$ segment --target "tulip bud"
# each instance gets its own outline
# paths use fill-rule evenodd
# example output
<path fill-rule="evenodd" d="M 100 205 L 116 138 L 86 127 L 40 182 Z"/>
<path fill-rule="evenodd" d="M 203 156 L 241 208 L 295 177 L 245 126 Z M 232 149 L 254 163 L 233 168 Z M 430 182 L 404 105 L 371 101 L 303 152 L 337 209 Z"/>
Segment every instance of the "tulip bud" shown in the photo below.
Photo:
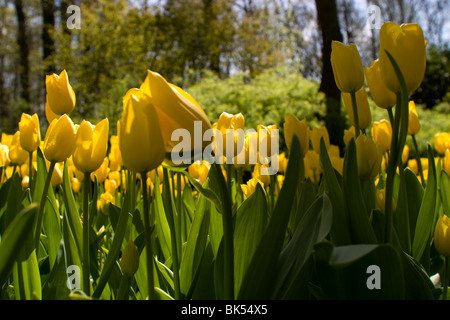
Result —
<path fill-rule="evenodd" d="M 12 138 L 11 142 L 9 146 L 9 158 L 12 164 L 19 165 L 23 164 L 28 159 L 29 155 L 29 153 L 21 147 L 20 138 L 20 131 L 16 131 Z"/>
<path fill-rule="evenodd" d="M 278 153 L 278 150 L 272 150 L 272 140 L 276 140 L 277 144 L 278 142 L 278 136 L 274 133 L 278 130 L 276 125 L 265 126 L 263 125 L 258 125 L 257 128 L 258 152 L 261 156 L 266 157 L 270 157 Z M 263 149 L 260 148 L 262 147 Z"/>
<path fill-rule="evenodd" d="M 408 129 L 408 133 L 409 135 L 413 135 L 417 134 L 420 130 L 420 123 L 418 115 L 414 101 L 410 101 L 409 104 L 409 114 Z"/>
<path fill-rule="evenodd" d="M 313 147 L 313 150 L 318 154 L 320 154 L 320 142 L 321 138 L 323 138 L 327 151 L 330 146 L 330 143 L 329 134 L 326 127 L 316 127 L 311 130 L 310 140 Z"/>
<path fill-rule="evenodd" d="M 305 178 L 309 178 L 310 180 L 316 184 L 319 182 L 320 176 L 322 172 L 322 168 L 320 164 L 320 159 L 319 155 L 316 151 L 312 150 L 308 150 L 304 158 L 304 166 Z"/>
<path fill-rule="evenodd" d="M 445 153 L 443 164 L 443 169 L 450 177 L 450 149 L 447 149 Z"/>
<path fill-rule="evenodd" d="M 77 169 L 83 172 L 92 172 L 98 169 L 102 164 L 106 155 L 108 144 L 108 133 L 109 129 L 108 125 L 109 123 L 107 117 L 94 126 L 89 121 L 83 120 L 77 131 L 75 147 L 73 154 L 73 162 Z"/>
<path fill-rule="evenodd" d="M 357 47 L 352 42 L 350 45 L 346 45 L 338 41 L 332 41 L 331 63 L 336 84 L 340 91 L 349 93 L 353 91 L 357 91 L 364 85 L 364 73 L 361 59 Z"/>
<path fill-rule="evenodd" d="M 359 127 L 362 129 L 368 128 L 372 122 L 372 118 L 369 104 L 366 91 L 363 86 L 361 89 L 356 92 L 356 98 L 357 108 L 359 123 Z M 348 113 L 350 122 L 354 125 L 353 105 L 350 93 L 342 92 L 342 96 L 346 109 Z"/>
<path fill-rule="evenodd" d="M 56 163 L 52 174 L 51 181 L 52 186 L 55 187 L 63 182 L 63 177 L 62 172 L 63 168 L 61 168 L 61 163 Z"/>
<path fill-rule="evenodd" d="M 206 180 L 209 173 L 210 168 L 210 164 L 203 160 L 204 161 L 196 161 L 192 164 L 189 166 L 188 171 L 191 176 L 200 181 L 200 183 L 204 184 Z"/>
<path fill-rule="evenodd" d="M 160 128 L 156 111 L 150 97 L 141 90 L 137 89 L 130 89 L 125 96 L 123 100 L 123 111 L 118 128 L 119 146 L 124 164 L 128 169 L 137 173 L 149 171 L 159 166 L 165 158 L 165 149 L 163 137 Z"/>
<path fill-rule="evenodd" d="M 401 92 L 401 87 L 399 81 L 389 58 L 385 51 L 388 51 L 395 61 L 400 69 L 406 84 L 407 92 L 414 92 L 420 85 L 424 77 L 426 64 L 426 43 L 422 30 L 418 24 L 403 24 L 400 26 L 392 22 L 386 22 L 381 26 L 380 33 L 380 45 L 379 56 L 381 76 L 387 88 L 393 92 Z"/>
<path fill-rule="evenodd" d="M 445 214 L 439 218 L 436 224 L 434 238 L 434 244 L 437 252 L 442 255 L 447 257 L 450 256 L 450 234 L 449 230 L 450 224 L 450 220 Z"/>
<path fill-rule="evenodd" d="M 357 163 L 358 169 L 358 173 L 361 179 L 371 180 L 375 178 L 379 172 L 381 167 L 382 156 L 382 152 L 381 147 L 374 142 L 370 138 L 363 134 L 356 139 Z"/>
<path fill-rule="evenodd" d="M 48 127 L 44 141 L 43 153 L 47 160 L 52 161 L 58 162 L 62 162 L 71 156 L 74 150 L 75 146 L 76 134 L 76 130 L 74 125 L 71 119 L 65 114 L 60 117 L 52 121 Z"/>
<path fill-rule="evenodd" d="M 348 129 L 344 129 L 344 135 L 343 140 L 346 146 L 350 141 L 352 139 L 356 139 L 355 128 L 356 127 L 352 126 Z M 361 134 L 361 130 L 358 131 L 360 131 L 359 133 Z"/>
<path fill-rule="evenodd" d="M 372 131 L 372 135 L 374 142 L 380 145 L 382 149 L 383 152 L 389 151 L 391 146 L 392 132 L 392 128 L 390 122 L 385 119 L 382 120 L 377 122 L 377 121 L 373 123 Z"/>
<path fill-rule="evenodd" d="M 437 152 L 441 155 L 444 155 L 447 149 L 450 149 L 450 133 L 446 132 L 442 132 L 440 133 L 436 133 L 434 136 L 434 147 Z"/>
<path fill-rule="evenodd" d="M 132 276 L 137 272 L 139 265 L 139 252 L 138 248 L 134 243 L 132 240 L 129 240 L 126 245 L 121 258 L 120 260 L 120 264 L 122 272 L 125 276 L 131 277 Z"/>
<path fill-rule="evenodd" d="M 90 174 L 91 181 L 95 181 L 95 175 L 97 178 L 98 183 L 103 183 L 106 179 L 108 177 L 109 171 L 109 160 L 106 156 L 98 169 L 97 169 Z"/>
<path fill-rule="evenodd" d="M 271 178 L 270 180 L 270 175 L 264 174 L 261 173 L 261 168 L 266 168 L 269 166 L 266 164 L 262 165 L 264 164 L 256 163 L 258 164 L 255 164 L 252 175 L 253 178 L 257 178 L 264 186 L 268 186 L 270 184 Z"/>
<path fill-rule="evenodd" d="M 59 76 L 55 74 L 46 76 L 46 81 L 47 99 L 48 105 L 53 113 L 60 115 L 65 114 L 69 114 L 73 111 L 76 101 L 75 94 L 69 82 L 67 73 L 64 69 Z"/>
<path fill-rule="evenodd" d="M 197 125 L 196 122 L 200 121 L 202 126 L 202 137 L 206 130 L 211 129 L 211 124 L 203 110 L 195 100 L 187 93 L 180 88 L 167 82 L 160 74 L 148 70 L 147 77 L 140 87 L 143 92 L 150 97 L 154 108 L 156 112 L 165 147 L 166 152 L 171 152 L 174 146 L 178 145 L 178 141 L 172 141 L 172 134 L 175 130 L 180 128 L 188 130 L 193 138 L 194 136 L 194 127 Z M 197 152 L 200 150 L 195 150 L 194 139 L 192 139 L 191 149 Z M 203 149 L 209 144 L 208 141 L 203 141 Z"/>
<path fill-rule="evenodd" d="M 33 116 L 23 113 L 20 120 L 19 125 L 19 130 L 21 133 L 20 138 L 20 142 L 23 149 L 29 152 L 35 152 L 39 146 L 41 141 L 39 120 L 37 114 L 34 114 Z"/>
<path fill-rule="evenodd" d="M 222 137 L 222 146 L 221 150 L 217 150 L 217 152 L 221 152 L 223 156 L 231 155 L 231 152 L 235 156 L 241 152 L 245 145 L 240 145 L 238 140 L 241 139 L 244 141 L 244 136 L 241 135 L 244 133 L 245 125 L 245 119 L 241 113 L 234 115 L 224 112 L 219 116 L 217 123 L 216 129 L 219 130 Z M 230 144 L 233 146 L 233 150 L 227 150 L 227 145 Z M 220 148 L 220 146 L 216 144 L 216 148 Z M 226 139 L 232 138 L 231 142 Z"/>
<path fill-rule="evenodd" d="M 292 114 L 288 114 L 285 118 L 284 129 L 284 134 L 286 146 L 290 150 L 292 142 L 293 136 L 295 133 L 300 143 L 300 147 L 303 155 L 305 155 L 309 148 L 310 135 L 310 131 L 307 124 L 306 119 L 299 121 L 297 117 Z"/>
<path fill-rule="evenodd" d="M 9 153 L 9 149 L 7 145 L 1 144 L 0 145 L 0 167 L 6 167 L 8 166 L 10 162 Z"/>
<path fill-rule="evenodd" d="M 252 194 L 255 192 L 257 184 L 259 183 L 264 191 L 264 185 L 259 179 L 254 177 L 254 178 L 249 179 L 246 184 L 242 184 L 241 187 L 244 197 L 244 199 L 246 199 Z"/>
<path fill-rule="evenodd" d="M 380 64 L 378 59 L 373 61 L 370 67 L 365 67 L 365 73 L 367 84 L 369 88 L 372 98 L 378 107 L 386 109 L 395 105 L 396 103 L 396 95 L 386 87 L 381 77 Z"/>

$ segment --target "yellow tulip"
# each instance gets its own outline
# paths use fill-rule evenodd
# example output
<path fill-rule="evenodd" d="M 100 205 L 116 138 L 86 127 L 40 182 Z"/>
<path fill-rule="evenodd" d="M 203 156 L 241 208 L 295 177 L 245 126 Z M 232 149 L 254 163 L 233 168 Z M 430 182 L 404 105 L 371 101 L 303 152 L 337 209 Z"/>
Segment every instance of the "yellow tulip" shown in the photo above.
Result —
<path fill-rule="evenodd" d="M 408 133 L 409 135 L 413 135 L 417 134 L 420 130 L 421 127 L 418 115 L 414 101 L 409 101 L 409 114 L 408 129 Z"/>
<path fill-rule="evenodd" d="M 316 184 L 319 182 L 320 176 L 322 172 L 322 168 L 320 164 L 320 159 L 319 155 L 316 151 L 312 150 L 308 150 L 304 158 L 304 166 L 305 178 L 309 178 L 312 182 Z"/>
<path fill-rule="evenodd" d="M 264 184 L 258 178 L 254 177 L 254 178 L 249 179 L 246 184 L 242 184 L 241 187 L 244 197 L 244 199 L 246 199 L 252 194 L 255 192 L 257 184 L 260 184 L 263 190 L 264 190 Z"/>
<path fill-rule="evenodd" d="M 287 167 L 288 163 L 288 158 L 286 158 L 286 156 L 284 152 L 278 156 L 279 165 L 278 168 L 278 172 L 285 174 L 286 172 Z"/>
<path fill-rule="evenodd" d="M 361 179 L 371 180 L 375 178 L 379 172 L 381 167 L 382 157 L 382 151 L 380 146 L 376 144 L 373 140 L 366 136 L 367 135 L 361 134 L 356 140 L 357 162 L 358 169 L 358 173 Z"/>
<path fill-rule="evenodd" d="M 29 153 L 21 147 L 20 138 L 20 131 L 16 131 L 12 138 L 11 142 L 9 146 L 9 158 L 11 163 L 17 165 L 22 165 L 28 159 L 29 155 Z"/>
<path fill-rule="evenodd" d="M 171 137 L 174 130 L 181 128 L 190 131 L 192 140 L 191 147 L 194 150 L 194 129 L 197 121 L 200 121 L 202 128 L 202 138 L 205 131 L 211 129 L 211 124 L 203 110 L 195 100 L 187 93 L 180 88 L 167 82 L 160 74 L 148 70 L 146 80 L 141 84 L 140 89 L 151 98 L 152 103 L 156 112 L 164 143 L 166 152 L 171 152 L 174 146 L 178 144 L 178 141 L 172 141 Z M 202 139 L 203 143 L 202 147 L 204 148 L 210 143 Z M 198 149 L 193 152 L 198 152 Z"/>
<path fill-rule="evenodd" d="M 386 190 L 384 189 L 377 189 L 376 192 L 376 198 L 378 206 L 383 213 L 385 212 L 386 193 Z M 393 198 L 392 209 L 395 213 L 396 207 L 396 205 L 394 200 Z"/>
<path fill-rule="evenodd" d="M 372 121 L 371 113 L 366 91 L 364 87 L 363 87 L 356 92 L 356 99 L 359 124 L 360 129 L 365 129 L 369 127 Z M 342 95 L 345 107 L 348 113 L 350 122 L 354 125 L 353 105 L 350 93 L 343 92 Z"/>
<path fill-rule="evenodd" d="M 94 171 L 90 174 L 91 181 L 95 181 L 95 176 L 97 176 L 97 179 L 99 183 L 103 183 L 105 181 L 108 176 L 110 170 L 109 167 L 109 159 L 106 157 L 105 157 L 101 165 Z"/>
<path fill-rule="evenodd" d="M 109 213 L 108 208 L 107 204 L 108 206 L 110 203 L 114 204 L 115 200 L 114 196 L 110 193 L 109 192 L 105 192 L 100 195 L 100 199 L 98 200 L 97 201 L 97 210 L 101 212 L 103 214 L 108 215 Z"/>
<path fill-rule="evenodd" d="M 444 155 L 447 149 L 450 149 L 450 133 L 446 132 L 442 132 L 440 133 L 436 133 L 434 136 L 434 147 L 437 152 L 442 155 Z"/>
<path fill-rule="evenodd" d="M 278 153 L 278 150 L 272 150 L 272 140 L 276 140 L 278 143 L 277 136 L 275 136 L 275 130 L 278 130 L 276 125 L 272 125 L 266 126 L 262 125 L 258 125 L 257 127 L 258 153 L 263 156 L 269 158 L 274 155 Z M 259 148 L 264 147 L 262 150 Z M 264 153 L 266 154 L 261 154 Z"/>
<path fill-rule="evenodd" d="M 437 251 L 440 254 L 447 257 L 450 256 L 450 234 L 449 230 L 450 224 L 450 220 L 445 214 L 439 218 L 436 224 L 434 238 L 434 244 Z"/>
<path fill-rule="evenodd" d="M 392 22 L 385 22 L 380 29 L 380 45 L 379 56 L 381 76 L 387 88 L 393 92 L 401 92 L 400 84 L 390 60 L 385 50 L 390 53 L 399 67 L 404 78 L 408 92 L 413 92 L 419 87 L 424 77 L 426 65 L 426 43 L 422 30 L 418 24 L 403 24 L 400 26 Z"/>
<path fill-rule="evenodd" d="M 71 156 L 75 148 L 76 132 L 75 127 L 70 117 L 65 114 L 60 117 L 52 121 L 48 127 L 44 141 L 43 153 L 47 160 L 52 161 L 58 162 L 62 162 Z"/>
<path fill-rule="evenodd" d="M 113 135 L 110 139 L 111 148 L 108 156 L 109 160 L 110 170 L 112 171 L 116 171 L 120 170 L 120 169 L 123 164 L 122 158 L 119 146 L 118 137 L 117 135 Z"/>
<path fill-rule="evenodd" d="M 392 128 L 390 122 L 385 119 L 384 119 L 380 121 L 375 121 L 373 124 L 372 131 L 372 135 L 374 142 L 380 145 L 382 149 L 383 152 L 389 151 L 391 146 L 392 132 Z"/>
<path fill-rule="evenodd" d="M 233 155 L 237 155 L 241 152 L 245 145 L 243 145 L 238 149 L 238 139 L 244 139 L 244 136 L 240 137 L 237 130 L 242 130 L 242 134 L 245 127 L 245 120 L 242 114 L 240 113 L 234 115 L 223 111 L 219 117 L 216 128 L 220 133 L 222 137 L 222 150 L 216 150 L 220 153 L 225 156 L 229 153 L 233 152 Z M 227 130 L 233 130 L 232 135 L 232 142 L 227 142 L 228 137 Z M 233 150 L 227 151 L 227 144 L 230 143 L 233 145 Z M 216 145 L 216 149 L 221 146 Z"/>
<path fill-rule="evenodd" d="M 257 133 L 253 131 L 249 131 L 245 136 L 244 141 L 244 145 L 242 149 L 233 159 L 233 163 L 235 167 L 240 168 L 246 167 L 255 162 L 257 162 Z"/>
<path fill-rule="evenodd" d="M 137 173 L 149 171 L 159 166 L 165 158 L 165 149 L 163 137 L 155 108 L 150 97 L 140 89 L 130 89 L 125 96 L 123 100 L 123 112 L 118 127 L 119 145 L 123 162 L 125 167 Z"/>
<path fill-rule="evenodd" d="M 76 193 L 78 193 L 81 189 L 81 184 L 80 179 L 79 181 L 76 177 L 72 177 L 71 180 L 71 184 L 72 190 Z"/>
<path fill-rule="evenodd" d="M 329 135 L 327 128 L 324 126 L 322 127 L 316 127 L 311 130 L 310 138 L 313 149 L 317 154 L 320 154 L 320 142 L 321 138 L 323 138 L 327 151 L 330 146 L 330 142 Z"/>
<path fill-rule="evenodd" d="M 263 183 L 264 186 L 266 186 L 270 185 L 270 180 L 271 182 L 270 175 L 264 174 L 262 174 L 261 169 L 263 168 L 267 168 L 268 166 L 269 165 L 257 163 L 254 167 L 252 175 L 253 178 L 256 178 Z"/>
<path fill-rule="evenodd" d="M 344 135 L 343 140 L 346 145 L 350 142 L 351 139 L 356 139 L 355 130 L 355 128 L 356 127 L 352 126 L 348 129 L 344 129 Z M 360 133 L 361 135 L 361 131 L 360 129 Z"/>
<path fill-rule="evenodd" d="M 367 84 L 369 88 L 372 98 L 378 107 L 386 109 L 395 105 L 396 103 L 396 95 L 386 87 L 381 77 L 380 64 L 378 59 L 373 61 L 370 67 L 365 67 L 365 73 Z"/>
<path fill-rule="evenodd" d="M 309 148 L 310 134 L 310 130 L 307 125 L 306 118 L 299 121 L 296 116 L 292 114 L 285 115 L 284 132 L 285 142 L 288 149 L 290 150 L 292 142 L 293 135 L 295 134 L 299 141 L 301 149 L 303 155 L 305 155 Z"/>
<path fill-rule="evenodd" d="M 132 277 L 137 271 L 139 266 L 139 252 L 138 248 L 134 243 L 132 240 L 129 240 L 126 245 L 122 256 L 120 260 L 120 264 L 121 270 L 124 275 L 128 277 Z"/>
<path fill-rule="evenodd" d="M 20 142 L 23 149 L 29 152 L 35 152 L 40 145 L 41 141 L 40 128 L 38 115 L 34 114 L 31 116 L 27 114 L 22 113 L 21 119 L 19 123 L 19 131 L 21 132 L 20 137 Z"/>
<path fill-rule="evenodd" d="M 92 125 L 89 121 L 83 120 L 77 131 L 75 147 L 73 154 L 73 161 L 76 168 L 82 172 L 93 172 L 99 168 L 102 164 L 106 155 L 108 144 L 109 123 L 107 117 L 99 122 L 96 126 Z"/>
<path fill-rule="evenodd" d="M 118 186 L 116 180 L 107 178 L 104 182 L 105 193 L 106 192 L 107 192 L 113 195 L 114 194 L 115 194 L 117 187 Z"/>
<path fill-rule="evenodd" d="M 7 167 L 10 163 L 9 153 L 9 149 L 7 145 L 1 144 L 0 145 L 0 167 Z"/>
<path fill-rule="evenodd" d="M 52 174 L 51 181 L 52 186 L 55 187 L 63 182 L 63 177 L 62 173 L 63 169 L 63 164 L 61 163 L 56 163 Z"/>
<path fill-rule="evenodd" d="M 203 160 L 204 161 L 196 161 L 189 166 L 188 171 L 191 176 L 200 181 L 200 183 L 204 184 L 206 180 L 209 173 L 210 168 L 210 164 Z"/>
<path fill-rule="evenodd" d="M 352 42 L 350 45 L 346 45 L 338 41 L 332 41 L 331 63 L 336 84 L 340 91 L 349 93 L 353 91 L 357 91 L 364 85 L 364 73 L 360 55 L 356 46 Z"/>
<path fill-rule="evenodd" d="M 443 169 L 450 177 L 450 151 L 448 148 L 445 153 L 443 164 Z"/>
<path fill-rule="evenodd" d="M 73 111 L 76 101 L 75 94 L 69 82 L 68 76 L 66 70 L 63 70 L 59 76 L 56 74 L 46 76 L 46 83 L 47 97 L 48 105 L 53 113 L 59 115 L 65 114 L 69 114 Z"/>

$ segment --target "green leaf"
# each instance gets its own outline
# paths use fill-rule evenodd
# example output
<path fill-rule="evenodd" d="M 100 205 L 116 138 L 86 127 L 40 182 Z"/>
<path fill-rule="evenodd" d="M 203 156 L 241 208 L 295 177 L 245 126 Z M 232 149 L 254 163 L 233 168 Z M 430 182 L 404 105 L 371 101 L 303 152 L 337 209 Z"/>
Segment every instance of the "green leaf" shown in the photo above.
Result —
<path fill-rule="evenodd" d="M 28 235 L 33 233 L 34 224 L 33 223 L 38 210 L 38 205 L 34 203 L 19 212 L 9 225 L 2 237 L 2 240 L 0 244 L 0 284 L 4 283 L 8 277 L 15 262 L 19 256 L 23 244 L 23 240 Z"/>
<path fill-rule="evenodd" d="M 350 229 L 350 233 L 352 236 L 352 242 L 356 244 L 369 244 L 376 243 L 376 237 L 369 221 L 369 216 L 363 196 L 360 181 L 358 174 L 356 154 L 356 145 L 354 139 L 352 138 L 348 144 L 344 161 L 343 182 L 343 190 L 346 207 L 349 215 Z"/>
<path fill-rule="evenodd" d="M 400 176 L 399 190 L 396 204 L 396 208 L 395 212 L 393 216 L 394 225 L 400 244 L 402 248 L 405 252 L 410 253 L 411 251 L 411 242 L 409 220 L 409 210 L 406 180 L 405 179 L 405 171 Z"/>
<path fill-rule="evenodd" d="M 162 250 L 165 259 L 169 259 L 172 255 L 172 251 L 170 229 L 167 219 L 164 207 L 160 190 L 160 183 L 158 175 L 155 175 L 155 179 L 153 195 L 152 205 L 155 215 L 155 222 L 156 234 Z"/>
<path fill-rule="evenodd" d="M 180 289 L 182 294 L 189 299 L 190 293 L 193 289 L 192 284 L 196 275 L 207 243 L 208 235 L 210 212 L 211 203 L 202 195 L 200 195 L 192 224 L 189 231 L 188 237 L 181 261 L 180 270 Z"/>
<path fill-rule="evenodd" d="M 310 208 L 296 230 L 291 240 L 286 246 L 280 256 L 278 280 L 277 279 L 273 297 L 276 299 L 304 299 L 308 296 L 307 283 L 312 279 L 312 265 L 307 265 L 307 261 L 311 258 L 315 244 L 321 241 L 329 234 L 332 224 L 333 210 L 332 205 L 326 193 L 322 197 L 318 198 Z"/>
<path fill-rule="evenodd" d="M 345 245 L 351 243 L 351 236 L 349 228 L 349 219 L 346 211 L 344 195 L 340 184 L 337 178 L 333 167 L 329 158 L 327 150 L 322 138 L 321 137 L 320 150 L 320 157 L 326 183 L 327 184 L 329 197 L 333 207 L 333 213 L 334 217 L 331 232 L 331 236 L 335 245 Z"/>
<path fill-rule="evenodd" d="M 63 184 L 62 188 L 65 207 L 65 211 L 69 228 L 70 228 L 77 247 L 81 256 L 82 244 L 82 226 L 78 209 L 73 193 L 71 186 L 68 167 L 68 161 L 66 161 L 64 165 L 63 176 Z"/>
<path fill-rule="evenodd" d="M 411 242 L 414 237 L 414 234 L 417 220 L 422 202 L 424 191 L 422 185 L 415 174 L 407 167 L 404 172 L 405 183 L 407 187 L 407 193 L 406 191 L 408 205 L 410 230 L 410 236 Z"/>
<path fill-rule="evenodd" d="M 235 278 L 235 292 L 239 291 L 240 286 L 254 253 L 257 248 L 262 237 L 268 221 L 268 213 L 265 193 L 259 182 L 256 186 L 255 192 L 248 197 L 241 205 L 238 209 L 235 217 L 234 246 L 234 261 L 235 270 L 234 274 Z"/>
<path fill-rule="evenodd" d="M 282 249 L 290 216 L 291 208 L 293 203 L 292 190 L 296 190 L 300 173 L 303 169 L 303 159 L 301 155 L 300 146 L 298 138 L 294 135 L 291 147 L 291 152 L 289 159 L 285 180 L 281 189 L 270 220 L 265 232 L 248 267 L 238 294 L 238 299 L 262 299 L 271 297 L 275 283 L 277 272 L 278 259 Z"/>
<path fill-rule="evenodd" d="M 448 174 L 443 170 L 441 171 L 440 188 L 440 196 L 444 211 L 445 212 L 450 213 L 450 178 Z"/>
<path fill-rule="evenodd" d="M 22 261 L 17 261 L 14 269 L 13 274 L 16 297 L 19 300 L 41 300 L 42 298 L 41 277 L 40 279 L 39 268 L 38 263 L 35 251 L 33 251 L 26 260 Z"/>
<path fill-rule="evenodd" d="M 412 247 L 412 256 L 418 261 L 420 261 L 426 248 L 430 246 L 430 240 L 434 231 L 434 225 L 436 218 L 436 204 L 437 194 L 436 171 L 433 153 L 430 145 L 428 145 L 428 163 L 429 163 L 427 184 L 417 220 L 414 236 Z"/>

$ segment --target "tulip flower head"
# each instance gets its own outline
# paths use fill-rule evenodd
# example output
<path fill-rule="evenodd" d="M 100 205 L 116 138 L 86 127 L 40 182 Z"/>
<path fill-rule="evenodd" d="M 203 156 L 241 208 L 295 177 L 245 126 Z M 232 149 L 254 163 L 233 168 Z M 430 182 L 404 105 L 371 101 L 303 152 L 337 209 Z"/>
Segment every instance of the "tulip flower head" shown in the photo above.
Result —
<path fill-rule="evenodd" d="M 23 149 L 29 152 L 35 152 L 40 145 L 41 141 L 40 128 L 38 115 L 34 114 L 31 116 L 27 114 L 23 113 L 20 120 L 19 125 L 19 131 L 21 132 L 20 137 L 20 142 Z"/>
<path fill-rule="evenodd" d="M 364 85 L 364 71 L 360 55 L 355 44 L 346 45 L 338 41 L 332 41 L 331 63 L 332 65 L 334 76 L 336 84 L 340 91 L 349 93 L 353 91 L 357 91 Z"/>
<path fill-rule="evenodd" d="M 324 126 L 322 127 L 316 127 L 311 130 L 310 138 L 313 149 L 317 154 L 320 154 L 320 140 L 323 138 L 327 151 L 330 146 L 330 142 L 329 135 L 327 128 Z"/>
<path fill-rule="evenodd" d="M 254 177 L 254 178 L 249 179 L 246 184 L 242 184 L 241 187 L 244 197 L 244 199 L 246 199 L 252 194 L 255 192 L 257 184 L 261 184 L 260 185 L 264 191 L 264 184 L 258 178 Z"/>
<path fill-rule="evenodd" d="M 361 134 L 356 140 L 357 162 L 358 169 L 358 173 L 361 179 L 370 180 L 374 179 L 379 173 L 381 167 L 382 157 L 382 150 L 380 146 L 376 144 L 373 140 L 366 136 L 367 135 Z"/>
<path fill-rule="evenodd" d="M 83 120 L 77 131 L 75 147 L 73 154 L 73 160 L 75 167 L 83 173 L 96 171 L 102 164 L 106 155 L 108 144 L 109 123 L 107 117 L 94 126 L 89 121 Z"/>
<path fill-rule="evenodd" d="M 46 80 L 47 102 L 49 107 L 54 114 L 60 115 L 65 114 L 69 114 L 73 111 L 76 101 L 75 94 L 69 82 L 69 79 L 66 70 L 63 70 L 59 76 L 56 74 L 46 76 Z"/>
<path fill-rule="evenodd" d="M 392 133 L 392 129 L 391 125 L 389 121 L 385 119 L 384 119 L 380 121 L 375 121 L 373 124 L 372 131 L 372 135 L 374 142 L 380 145 L 382 149 L 383 152 L 390 150 L 391 145 Z"/>
<path fill-rule="evenodd" d="M 309 148 L 310 134 L 310 130 L 307 124 L 306 119 L 299 120 L 296 116 L 292 114 L 285 115 L 284 131 L 284 135 L 286 144 L 288 149 L 290 150 L 292 142 L 293 136 L 295 134 L 299 140 L 301 149 L 304 156 Z"/>
<path fill-rule="evenodd" d="M 12 138 L 11 142 L 9 146 L 9 158 L 12 164 L 18 165 L 22 165 L 28 159 L 29 155 L 29 153 L 21 147 L 20 138 L 20 131 L 16 131 Z"/>
<path fill-rule="evenodd" d="M 401 91 L 401 87 L 398 79 L 391 62 L 386 52 L 387 50 L 398 65 L 406 83 L 407 92 L 413 92 L 419 87 L 424 77 L 426 64 L 426 42 L 421 27 L 417 24 L 403 24 L 400 26 L 392 22 L 386 22 L 381 26 L 380 33 L 380 40 L 379 61 L 382 80 L 388 89 L 396 93 Z"/>
<path fill-rule="evenodd" d="M 364 129 L 368 128 L 372 122 L 372 118 L 369 104 L 366 91 L 364 87 L 363 87 L 357 91 L 355 95 L 356 97 L 357 108 L 359 123 L 359 128 Z M 343 91 L 342 96 L 350 121 L 354 126 L 353 102 L 352 104 L 351 94 Z"/>
<path fill-rule="evenodd" d="M 378 107 L 386 109 L 395 105 L 396 103 L 396 95 L 386 87 L 381 77 L 380 64 L 378 59 L 373 61 L 370 67 L 365 67 L 365 73 L 367 84 L 370 90 L 371 96 L 375 103 Z"/>
<path fill-rule="evenodd" d="M 450 149 L 450 133 L 446 132 L 439 132 L 441 133 L 436 133 L 434 136 L 434 147 L 437 152 L 442 155 L 444 155 L 447 149 Z"/>
<path fill-rule="evenodd" d="M 50 161 L 60 162 L 64 161 L 71 156 L 75 148 L 76 132 L 75 127 L 70 117 L 65 114 L 58 118 L 59 119 L 54 119 L 50 124 L 45 135 L 43 151 L 45 158 Z"/>
<path fill-rule="evenodd" d="M 1 144 L 0 145 L 0 167 L 7 167 L 10 163 L 9 153 L 9 149 L 7 145 Z"/>
<path fill-rule="evenodd" d="M 440 254 L 447 257 L 450 256 L 450 219 L 444 213 L 438 220 L 436 224 L 434 238 L 434 244 L 437 251 Z"/>
<path fill-rule="evenodd" d="M 408 133 L 409 135 L 413 135 L 417 134 L 420 130 L 420 123 L 418 115 L 414 101 L 410 101 L 409 104 L 409 114 L 408 129 Z"/>
<path fill-rule="evenodd" d="M 140 89 L 130 89 L 125 96 L 123 100 L 123 111 L 118 128 L 119 146 L 123 162 L 125 167 L 137 173 L 149 171 L 156 168 L 163 162 L 165 155 L 165 144 L 156 111 L 150 96 Z"/>

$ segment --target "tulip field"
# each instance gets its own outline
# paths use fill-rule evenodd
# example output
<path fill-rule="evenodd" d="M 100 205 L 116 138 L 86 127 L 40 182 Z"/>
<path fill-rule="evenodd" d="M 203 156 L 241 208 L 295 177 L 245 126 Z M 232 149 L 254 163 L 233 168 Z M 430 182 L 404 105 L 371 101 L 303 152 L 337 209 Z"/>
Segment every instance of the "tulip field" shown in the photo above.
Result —
<path fill-rule="evenodd" d="M 449 280 L 450 228 L 450 133 L 436 128 L 433 145 L 428 144 L 426 157 L 419 157 L 416 135 L 421 131 L 420 114 L 410 96 L 420 85 L 424 76 L 426 43 L 419 25 L 386 23 L 380 28 L 380 57 L 364 69 L 356 46 L 333 41 L 331 59 L 336 83 L 342 94 L 344 109 L 352 125 L 344 134 L 345 149 L 332 144 L 326 127 L 312 125 L 295 114 L 286 115 L 282 128 L 268 122 L 253 128 L 246 127 L 245 114 L 224 112 L 216 119 L 211 119 L 193 96 L 171 83 L 155 70 L 150 70 L 139 88 L 130 88 L 123 98 L 121 117 L 114 133 L 108 118 L 74 123 L 70 114 L 78 105 L 69 78 L 70 70 L 47 76 L 45 118 L 23 113 L 15 134 L 2 133 L 0 148 L 0 300 L 300 300 L 407 299 L 446 300 Z M 385 114 L 385 119 L 374 121 L 369 108 L 368 95 Z M 186 133 L 192 140 L 182 141 L 174 132 Z M 183 164 L 175 161 L 181 151 L 186 152 Z M 279 132 L 283 132 L 283 145 L 279 145 Z"/>

